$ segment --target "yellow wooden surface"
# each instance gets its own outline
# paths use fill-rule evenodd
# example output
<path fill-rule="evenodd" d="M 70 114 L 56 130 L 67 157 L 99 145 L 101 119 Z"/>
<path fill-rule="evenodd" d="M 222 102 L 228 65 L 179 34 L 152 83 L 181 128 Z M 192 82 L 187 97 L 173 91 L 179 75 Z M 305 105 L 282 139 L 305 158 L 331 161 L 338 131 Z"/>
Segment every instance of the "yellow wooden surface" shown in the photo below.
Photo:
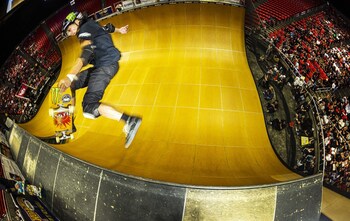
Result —
<path fill-rule="evenodd" d="M 350 205 L 350 200 L 347 198 L 327 188 L 323 187 L 322 211 L 323 214 L 330 218 L 334 221 L 344 221 L 349 220 L 350 214 L 350 209 L 349 211 Z"/>
<path fill-rule="evenodd" d="M 244 9 L 225 5 L 205 4 L 178 4 L 152 7 L 125 13 L 102 21 L 102 25 L 111 21 L 118 27 L 129 24 L 129 33 L 125 35 L 113 34 L 113 40 L 122 53 L 119 71 L 106 90 L 103 101 L 121 110 L 143 116 L 143 122 L 133 143 L 128 150 L 124 148 L 124 135 L 122 131 L 122 123 L 103 118 L 92 120 L 83 118 L 81 104 L 84 90 L 77 92 L 76 124 L 77 130 L 74 141 L 64 145 L 55 145 L 55 147 L 73 156 L 103 167 L 124 173 L 151 179 L 184 184 L 224 186 L 257 185 L 295 179 L 299 177 L 284 167 L 275 155 L 268 138 L 258 94 L 246 59 L 244 39 Z M 46 100 L 36 117 L 30 122 L 21 126 L 36 136 L 44 137 L 52 135 L 51 120 L 48 115 L 48 104 Z M 67 74 L 80 52 L 77 40 L 71 37 L 60 44 L 63 57 L 62 69 L 59 80 Z"/>

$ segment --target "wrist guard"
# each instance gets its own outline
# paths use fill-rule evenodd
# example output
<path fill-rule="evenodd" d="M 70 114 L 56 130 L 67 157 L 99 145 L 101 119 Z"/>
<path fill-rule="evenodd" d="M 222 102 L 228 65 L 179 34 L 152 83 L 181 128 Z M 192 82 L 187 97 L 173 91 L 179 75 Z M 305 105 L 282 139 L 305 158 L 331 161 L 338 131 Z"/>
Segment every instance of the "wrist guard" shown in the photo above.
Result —
<path fill-rule="evenodd" d="M 113 33 L 115 30 L 115 26 L 113 24 L 109 23 L 104 26 L 103 27 L 104 30 L 110 33 Z"/>
<path fill-rule="evenodd" d="M 73 81 L 78 79 L 78 77 L 74 74 L 69 74 L 65 77 L 69 78 L 72 83 Z"/>

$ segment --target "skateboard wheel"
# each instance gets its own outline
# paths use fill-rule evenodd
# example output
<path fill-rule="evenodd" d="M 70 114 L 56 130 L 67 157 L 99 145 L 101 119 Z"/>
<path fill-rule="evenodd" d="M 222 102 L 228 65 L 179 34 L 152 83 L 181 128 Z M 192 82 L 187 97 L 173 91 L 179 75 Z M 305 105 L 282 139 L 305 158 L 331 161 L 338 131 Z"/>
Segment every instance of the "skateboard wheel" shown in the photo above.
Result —
<path fill-rule="evenodd" d="M 56 137 L 56 143 L 60 143 L 60 137 Z"/>
<path fill-rule="evenodd" d="M 54 116 L 54 111 L 51 107 L 49 110 L 49 116 L 52 117 Z"/>
<path fill-rule="evenodd" d="M 70 114 L 74 113 L 75 107 L 71 105 L 68 107 L 69 111 Z"/>

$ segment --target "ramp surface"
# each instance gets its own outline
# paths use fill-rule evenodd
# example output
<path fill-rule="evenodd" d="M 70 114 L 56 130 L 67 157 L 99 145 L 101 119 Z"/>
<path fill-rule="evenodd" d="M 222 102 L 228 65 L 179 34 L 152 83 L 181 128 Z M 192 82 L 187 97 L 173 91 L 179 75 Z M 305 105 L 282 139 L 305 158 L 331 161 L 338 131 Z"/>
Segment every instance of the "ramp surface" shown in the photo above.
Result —
<path fill-rule="evenodd" d="M 150 179 L 183 184 L 219 186 L 238 186 L 268 184 L 297 179 L 298 176 L 284 167 L 276 156 L 268 138 L 258 94 L 246 59 L 244 39 L 244 8 L 212 4 L 177 4 L 146 8 L 126 13 L 101 21 L 102 25 L 112 21 L 117 27 L 129 24 L 129 33 L 125 35 L 113 34 L 115 44 L 122 52 L 119 71 L 106 90 L 102 101 L 128 113 L 137 114 L 143 116 L 143 122 L 133 143 L 129 149 L 124 148 L 125 137 L 122 131 L 122 123 L 103 118 L 92 120 L 83 118 L 81 107 L 84 90 L 77 92 L 77 106 L 75 139 L 67 144 L 53 146 L 69 154 L 97 165 L 123 173 Z M 38 137 L 53 136 L 53 123 L 48 114 L 49 101 L 47 97 L 36 117 L 28 123 L 21 125 L 26 130 Z M 59 79 L 66 76 L 80 52 L 78 41 L 71 37 L 60 44 L 63 60 L 62 68 Z"/>

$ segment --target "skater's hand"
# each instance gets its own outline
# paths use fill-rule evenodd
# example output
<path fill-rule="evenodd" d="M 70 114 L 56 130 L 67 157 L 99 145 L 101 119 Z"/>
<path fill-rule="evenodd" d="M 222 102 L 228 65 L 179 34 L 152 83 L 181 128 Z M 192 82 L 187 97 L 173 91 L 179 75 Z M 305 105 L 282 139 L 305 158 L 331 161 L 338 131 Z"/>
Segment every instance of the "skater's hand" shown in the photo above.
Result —
<path fill-rule="evenodd" d="M 124 34 L 126 34 L 128 31 L 128 25 L 122 27 L 118 29 L 117 29 L 119 33 Z"/>
<path fill-rule="evenodd" d="M 66 89 L 70 87 L 71 83 L 71 81 L 68 77 L 64 77 L 66 78 L 60 80 L 58 84 L 59 89 L 60 87 L 60 92 L 63 93 Z"/>

